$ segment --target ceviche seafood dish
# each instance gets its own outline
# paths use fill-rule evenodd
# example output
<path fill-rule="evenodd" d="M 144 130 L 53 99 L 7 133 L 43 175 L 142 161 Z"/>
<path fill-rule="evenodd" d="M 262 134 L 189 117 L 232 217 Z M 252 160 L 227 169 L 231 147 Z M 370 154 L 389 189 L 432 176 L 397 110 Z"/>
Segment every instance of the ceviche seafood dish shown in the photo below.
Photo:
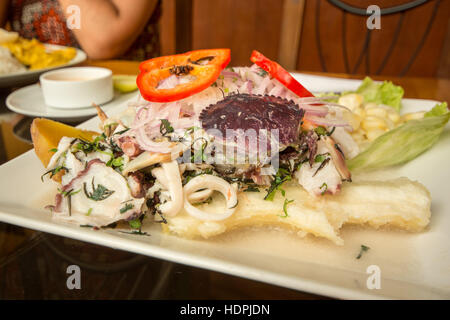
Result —
<path fill-rule="evenodd" d="M 208 238 L 240 227 L 253 226 L 275 226 L 296 232 L 301 236 L 309 234 L 326 238 L 337 244 L 344 243 L 338 232 L 344 224 L 361 224 L 374 227 L 389 226 L 415 232 L 424 230 L 430 222 L 431 196 L 424 186 L 405 177 L 386 181 L 352 180 L 352 174 L 404 163 L 413 159 L 431 147 L 438 139 L 450 117 L 446 102 L 436 105 L 431 111 L 400 115 L 403 89 L 389 82 L 378 83 L 367 77 L 356 91 L 314 96 L 277 63 L 254 51 L 250 59 L 254 64 L 250 67 L 226 68 L 230 60 L 230 49 L 210 49 L 157 58 L 142 62 L 137 82 L 140 92 L 139 100 L 130 102 L 126 110 L 120 114 L 109 117 L 97 106 L 101 132 L 84 131 L 44 119 L 36 119 L 31 128 L 36 152 L 46 168 L 42 180 L 50 178 L 60 185 L 54 203 L 48 206 L 55 220 L 96 228 L 127 228 L 134 233 L 140 233 L 144 224 L 159 223 L 165 232 L 188 238 Z"/>

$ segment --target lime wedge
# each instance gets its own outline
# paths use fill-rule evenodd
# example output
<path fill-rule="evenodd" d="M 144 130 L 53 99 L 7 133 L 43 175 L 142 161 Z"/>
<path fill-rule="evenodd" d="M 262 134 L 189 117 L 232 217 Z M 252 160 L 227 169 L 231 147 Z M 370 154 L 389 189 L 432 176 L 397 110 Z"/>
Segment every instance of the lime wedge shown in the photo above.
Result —
<path fill-rule="evenodd" d="M 113 75 L 113 81 L 114 89 L 122 93 L 126 93 L 131 92 L 137 90 L 136 77 L 135 75 Z"/>

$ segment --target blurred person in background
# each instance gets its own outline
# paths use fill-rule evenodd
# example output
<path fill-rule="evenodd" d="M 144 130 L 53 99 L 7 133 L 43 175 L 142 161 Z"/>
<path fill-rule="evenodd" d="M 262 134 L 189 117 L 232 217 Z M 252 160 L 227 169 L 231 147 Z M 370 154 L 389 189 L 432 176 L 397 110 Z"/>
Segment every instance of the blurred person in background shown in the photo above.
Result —
<path fill-rule="evenodd" d="M 76 47 L 83 49 L 91 59 L 111 59 L 118 58 L 132 60 L 145 60 L 160 55 L 160 47 L 158 29 L 158 23 L 161 13 L 161 0 L 20 0 L 0 0 L 0 27 L 4 27 L 8 23 L 12 31 L 18 32 L 20 36 L 28 39 L 35 38 L 41 42 Z M 79 12 L 79 28 L 69 28 L 66 21 L 72 14 L 78 14 L 73 11 L 73 4 Z"/>

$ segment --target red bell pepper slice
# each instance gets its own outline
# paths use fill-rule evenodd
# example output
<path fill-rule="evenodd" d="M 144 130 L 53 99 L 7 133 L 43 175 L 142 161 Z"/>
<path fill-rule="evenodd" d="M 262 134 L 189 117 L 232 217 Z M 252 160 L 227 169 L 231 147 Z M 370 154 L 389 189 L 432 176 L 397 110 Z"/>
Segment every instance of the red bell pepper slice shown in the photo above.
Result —
<path fill-rule="evenodd" d="M 207 88 L 216 81 L 223 69 L 227 66 L 230 61 L 230 49 L 209 49 L 205 50 L 197 50 L 175 55 L 159 57 L 142 62 L 139 67 L 140 71 L 136 81 L 139 89 L 143 98 L 149 101 L 156 102 L 170 102 L 179 100 L 185 98 L 202 91 Z M 165 79 L 174 74 L 178 76 L 183 75 L 190 75 L 194 79 L 186 83 L 181 83 L 170 89 L 158 89 L 159 84 Z"/>
<path fill-rule="evenodd" d="M 282 67 L 276 62 L 269 59 L 259 52 L 255 50 L 253 50 L 250 60 L 261 68 L 269 73 L 272 77 L 276 79 L 286 87 L 300 97 L 314 97 L 314 95 L 300 84 L 296 79 L 291 76 L 289 72 Z"/>

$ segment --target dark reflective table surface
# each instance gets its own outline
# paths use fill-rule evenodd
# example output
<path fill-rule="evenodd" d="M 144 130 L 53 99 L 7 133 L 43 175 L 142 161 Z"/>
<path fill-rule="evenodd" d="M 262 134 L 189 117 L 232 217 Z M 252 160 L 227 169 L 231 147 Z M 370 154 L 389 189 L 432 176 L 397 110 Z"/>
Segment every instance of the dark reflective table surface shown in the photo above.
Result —
<path fill-rule="evenodd" d="M 210 271 L 104 247 L 14 226 L 0 222 L 0 300 L 5 299 L 316 299 L 321 297 L 271 285 Z M 80 267 L 80 289 L 69 289 L 66 282 L 73 273 L 67 268 L 72 265 Z"/>

